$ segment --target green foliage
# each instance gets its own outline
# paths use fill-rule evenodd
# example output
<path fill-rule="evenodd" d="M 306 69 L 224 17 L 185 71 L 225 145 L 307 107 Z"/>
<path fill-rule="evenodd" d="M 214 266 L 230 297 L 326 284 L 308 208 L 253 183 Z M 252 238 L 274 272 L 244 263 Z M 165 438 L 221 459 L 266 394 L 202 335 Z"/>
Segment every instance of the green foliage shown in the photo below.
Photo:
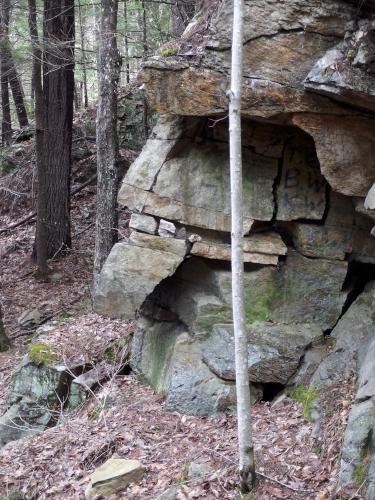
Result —
<path fill-rule="evenodd" d="M 174 56 L 178 54 L 178 49 L 168 48 L 166 49 L 162 49 L 158 50 L 157 54 L 158 56 L 167 57 Z"/>
<path fill-rule="evenodd" d="M 311 421 L 312 414 L 313 404 L 316 400 L 318 398 L 318 394 L 317 389 L 313 386 L 306 389 L 302 386 L 298 386 L 290 395 L 290 396 L 302 405 L 304 418 L 308 421 Z"/>
<path fill-rule="evenodd" d="M 368 466 L 366 462 L 362 461 L 354 470 L 353 474 L 353 478 L 356 484 L 360 486 L 364 483 L 367 477 L 368 471 Z"/>
<path fill-rule="evenodd" d="M 58 360 L 58 357 L 51 346 L 43 343 L 36 343 L 31 345 L 28 354 L 29 358 L 34 364 L 39 365 L 47 365 L 52 363 Z"/>
<path fill-rule="evenodd" d="M 72 313 L 69 312 L 64 310 L 57 316 L 57 320 L 61 322 L 64 322 L 72 317 Z"/>
<path fill-rule="evenodd" d="M 312 448 L 313 453 L 317 454 L 315 455 L 320 455 L 322 451 L 322 449 L 320 445 L 317 445 Z"/>
<path fill-rule="evenodd" d="M 245 305 L 246 321 L 248 325 L 258 321 L 261 322 L 269 320 L 273 309 L 280 298 L 280 291 L 275 283 L 269 283 L 265 288 L 250 294 L 245 294 Z"/>
<path fill-rule="evenodd" d="M 1 156 L 0 154 L 0 175 L 5 175 L 10 173 L 16 170 L 17 166 L 15 163 L 2 154 Z"/>
<path fill-rule="evenodd" d="M 13 492 L 6 496 L 5 500 L 24 500 L 25 498 L 23 493 L 21 492 Z"/>
<path fill-rule="evenodd" d="M 369 451 L 367 447 L 366 447 L 362 450 L 361 454 L 361 458 L 360 463 L 356 466 L 353 472 L 353 479 L 355 483 L 359 486 L 363 485 L 367 478 L 370 464 L 371 460 L 371 458 L 369 455 Z"/>

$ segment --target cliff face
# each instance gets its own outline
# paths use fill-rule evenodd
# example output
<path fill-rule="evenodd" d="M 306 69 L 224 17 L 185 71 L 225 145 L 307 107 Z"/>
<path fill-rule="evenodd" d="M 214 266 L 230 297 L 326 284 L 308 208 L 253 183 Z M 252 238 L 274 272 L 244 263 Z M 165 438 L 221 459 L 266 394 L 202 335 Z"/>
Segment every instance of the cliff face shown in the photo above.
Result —
<path fill-rule="evenodd" d="M 244 232 L 246 313 L 249 332 L 249 376 L 255 400 L 267 389 L 303 384 L 324 385 L 358 374 L 358 391 L 345 438 L 340 480 L 343 485 L 355 482 L 357 468 L 365 467 L 368 474 L 368 499 L 375 496 L 375 460 L 370 457 L 375 416 L 374 360 L 371 354 L 375 348 L 374 310 L 375 244 L 373 233 L 375 162 L 375 22 L 371 17 L 374 2 L 357 3 L 340 0 L 254 0 L 246 2 L 244 45 L 243 112 Z M 234 370 L 230 283 L 230 213 L 226 91 L 229 87 L 231 0 L 222 0 L 209 15 L 197 15 L 182 37 L 179 55 L 166 58 L 155 57 L 146 63 L 141 76 L 149 103 L 161 116 L 139 158 L 129 169 L 119 194 L 119 203 L 134 211 L 130 224 L 133 231 L 128 241 L 116 244 L 103 269 L 95 301 L 96 311 L 109 316 L 127 318 L 139 316 L 132 349 L 132 368 L 166 396 L 168 407 L 189 413 L 207 414 L 232 408 L 234 401 Z"/>

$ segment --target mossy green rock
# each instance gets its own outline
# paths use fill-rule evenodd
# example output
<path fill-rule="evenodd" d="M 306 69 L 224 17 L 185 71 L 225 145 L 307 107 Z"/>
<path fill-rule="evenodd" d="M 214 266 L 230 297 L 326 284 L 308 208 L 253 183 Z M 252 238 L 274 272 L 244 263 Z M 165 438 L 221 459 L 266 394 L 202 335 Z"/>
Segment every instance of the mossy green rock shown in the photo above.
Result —
<path fill-rule="evenodd" d="M 108 460 L 93 473 L 90 484 L 85 493 L 86 499 L 88 500 L 92 500 L 96 497 L 102 497 L 106 498 L 126 488 L 130 483 L 135 482 L 141 479 L 144 473 L 144 468 L 138 460 L 131 460 L 112 458 Z"/>
<path fill-rule="evenodd" d="M 7 403 L 9 406 L 21 398 L 25 397 L 38 402 L 42 402 L 47 405 L 59 404 L 59 398 L 62 394 L 66 393 L 69 386 L 69 376 L 63 367 L 43 365 L 37 365 L 31 361 L 27 355 L 21 365 L 12 378 L 10 384 L 9 394 L 7 398 Z"/>
<path fill-rule="evenodd" d="M 229 269 L 221 264 L 193 257 L 182 264 L 174 276 L 162 282 L 147 299 L 147 303 L 141 310 L 142 316 L 134 336 L 131 361 L 132 368 L 158 391 L 165 394 L 168 408 L 200 415 L 214 413 L 234 407 L 234 357 L 231 292 L 231 274 Z M 308 346 L 321 339 L 323 329 L 332 327 L 339 317 L 347 293 L 340 291 L 346 275 L 347 263 L 308 259 L 291 250 L 288 254 L 286 264 L 279 269 L 255 266 L 249 267 L 244 275 L 246 316 L 249 333 L 249 379 L 253 384 L 276 383 L 286 384 L 295 373 Z M 171 318 L 161 322 L 159 311 L 167 311 Z"/>
<path fill-rule="evenodd" d="M 0 447 L 10 442 L 43 430 L 56 419 L 56 410 L 61 410 L 61 402 L 65 400 L 68 394 L 71 377 L 64 366 L 51 366 L 44 364 L 34 364 L 26 355 L 20 366 L 12 377 L 6 401 L 7 411 L 0 419 Z"/>

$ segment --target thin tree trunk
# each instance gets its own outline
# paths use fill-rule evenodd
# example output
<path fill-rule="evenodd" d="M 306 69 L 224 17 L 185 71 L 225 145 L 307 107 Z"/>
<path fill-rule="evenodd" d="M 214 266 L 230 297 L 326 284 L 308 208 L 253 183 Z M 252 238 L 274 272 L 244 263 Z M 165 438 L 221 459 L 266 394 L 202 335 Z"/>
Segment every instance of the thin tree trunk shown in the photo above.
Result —
<path fill-rule="evenodd" d="M 9 62 L 7 48 L 9 33 L 10 7 L 11 8 L 10 0 L 1 0 L 0 23 L 0 54 L 1 60 L 0 65 L 1 87 L 2 117 L 2 144 L 5 145 L 10 144 L 12 133 L 9 92 Z"/>
<path fill-rule="evenodd" d="M 29 28 L 33 55 L 32 80 L 34 89 L 35 103 L 36 139 L 36 160 L 38 184 L 37 214 L 36 235 L 34 249 L 34 257 L 36 257 L 39 277 L 46 279 L 48 274 L 47 257 L 48 259 L 47 248 L 48 233 L 47 220 L 47 198 L 48 194 L 47 185 L 48 181 L 47 176 L 44 151 L 44 135 L 46 123 L 46 106 L 43 92 L 42 77 L 42 54 L 40 48 L 37 24 L 36 0 L 28 0 L 29 12 Z"/>
<path fill-rule="evenodd" d="M 243 248 L 243 200 L 242 177 L 241 114 L 242 55 L 243 51 L 242 43 L 243 37 L 243 15 L 244 7 L 243 0 L 234 0 L 231 82 L 231 89 L 229 95 L 229 119 L 230 153 L 231 203 L 232 243 L 232 294 L 235 347 L 237 406 L 238 432 L 239 466 L 241 489 L 245 492 L 251 490 L 254 479 L 254 459 L 252 439 L 250 399 L 250 389 L 248 371 L 248 343 L 245 312 L 243 275 L 244 271 Z"/>
<path fill-rule="evenodd" d="M 9 81 L 12 93 L 14 103 L 20 128 L 28 127 L 29 123 L 26 109 L 24 101 L 24 95 L 22 87 L 22 84 L 12 57 L 11 49 L 8 46 L 7 53 L 8 51 L 9 77 Z"/>
<path fill-rule="evenodd" d="M 146 59 L 148 51 L 147 30 L 147 22 L 146 9 L 144 0 L 142 0 L 142 32 L 143 54 L 143 59 Z M 149 132 L 148 121 L 148 117 L 149 113 L 147 100 L 144 96 L 143 101 L 143 118 L 144 138 L 146 142 Z"/>
<path fill-rule="evenodd" d="M 0 352 L 3 352 L 10 348 L 10 342 L 5 332 L 5 329 L 3 324 L 3 320 L 1 304 L 0 305 Z"/>
<path fill-rule="evenodd" d="M 84 107 L 87 108 L 88 106 L 88 94 L 87 79 L 86 56 L 86 49 L 85 36 L 83 26 L 82 10 L 81 6 L 81 2 L 82 1 L 78 0 L 78 8 L 79 20 L 80 32 L 81 48 L 82 58 L 81 56 L 82 68 L 83 77 L 84 97 Z"/>
<path fill-rule="evenodd" d="M 125 52 L 125 57 L 126 79 L 126 83 L 130 83 L 130 69 L 129 52 L 129 48 L 128 27 L 128 22 L 127 1 L 129 0 L 124 0 L 124 16 L 125 32 L 124 36 Z"/>
<path fill-rule="evenodd" d="M 117 214 L 116 207 L 119 176 L 118 162 L 117 111 L 117 90 L 120 66 L 120 61 L 116 39 L 118 4 L 118 0 L 101 0 L 100 46 L 99 51 L 99 99 L 97 111 L 97 203 L 94 270 L 94 291 L 96 288 L 100 271 L 117 237 Z"/>

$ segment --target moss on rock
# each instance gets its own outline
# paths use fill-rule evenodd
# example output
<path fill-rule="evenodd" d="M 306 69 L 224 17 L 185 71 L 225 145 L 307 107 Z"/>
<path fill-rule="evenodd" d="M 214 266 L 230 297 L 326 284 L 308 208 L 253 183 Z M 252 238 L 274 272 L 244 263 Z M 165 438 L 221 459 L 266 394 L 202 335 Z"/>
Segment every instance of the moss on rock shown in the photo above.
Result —
<path fill-rule="evenodd" d="M 50 345 L 42 343 L 36 343 L 31 345 L 28 354 L 30 361 L 36 365 L 48 365 L 57 361 L 59 358 L 54 350 Z"/>

